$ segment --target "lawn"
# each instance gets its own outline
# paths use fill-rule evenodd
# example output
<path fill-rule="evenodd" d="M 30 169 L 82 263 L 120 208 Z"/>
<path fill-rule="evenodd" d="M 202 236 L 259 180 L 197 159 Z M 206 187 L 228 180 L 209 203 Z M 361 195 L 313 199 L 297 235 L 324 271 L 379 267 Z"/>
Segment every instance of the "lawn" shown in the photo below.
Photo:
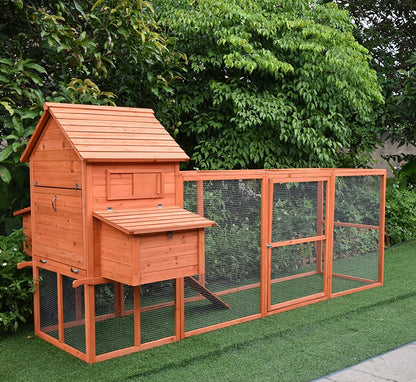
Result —
<path fill-rule="evenodd" d="M 92 365 L 87 364 L 33 336 L 33 330 L 27 328 L 0 340 L 0 380 L 5 381 L 192 381 L 196 379 L 200 382 L 209 381 L 310 381 L 412 341 L 416 340 L 416 240 L 386 250 L 385 271 L 385 286 L 319 303 L 269 317 L 196 336 L 174 343 Z"/>

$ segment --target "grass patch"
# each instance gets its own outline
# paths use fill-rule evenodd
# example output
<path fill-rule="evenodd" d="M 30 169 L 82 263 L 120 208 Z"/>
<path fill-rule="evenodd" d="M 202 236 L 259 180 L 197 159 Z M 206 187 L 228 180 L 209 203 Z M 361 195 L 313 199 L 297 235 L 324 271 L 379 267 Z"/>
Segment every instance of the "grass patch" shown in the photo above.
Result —
<path fill-rule="evenodd" d="M 411 241 L 386 251 L 385 273 L 385 286 L 307 306 L 265 318 L 200 335 L 175 343 L 92 365 L 83 362 L 38 338 L 33 338 L 33 331 L 29 328 L 0 339 L 0 371 L 2 381 L 137 381 L 215 381 L 309 381 L 346 367 L 410 342 L 416 340 L 416 328 L 414 321 L 416 306 L 416 241 Z"/>

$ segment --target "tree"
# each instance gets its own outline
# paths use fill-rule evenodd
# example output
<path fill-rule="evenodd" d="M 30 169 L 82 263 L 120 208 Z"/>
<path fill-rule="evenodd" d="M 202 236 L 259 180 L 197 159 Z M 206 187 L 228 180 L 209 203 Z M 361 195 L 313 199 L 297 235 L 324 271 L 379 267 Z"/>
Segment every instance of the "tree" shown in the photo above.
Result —
<path fill-rule="evenodd" d="M 407 143 L 416 145 L 415 134 L 416 120 L 414 116 L 414 109 L 415 103 L 408 98 L 410 87 L 414 81 L 414 72 L 416 45 L 416 5 L 415 1 L 389 0 L 335 0 L 339 5 L 349 11 L 357 27 L 354 32 L 359 42 L 368 49 L 373 59 L 371 65 L 377 71 L 386 101 L 385 105 L 379 109 L 379 123 L 385 131 L 389 133 L 391 139 L 402 144 Z"/>
<path fill-rule="evenodd" d="M 27 205 L 29 197 L 28 170 L 27 165 L 19 163 L 19 159 L 42 112 L 44 100 L 69 102 L 103 104 L 117 104 L 125 106 L 153 107 L 166 126 L 173 129 L 174 113 L 170 112 L 173 100 L 171 84 L 179 78 L 182 58 L 170 48 L 171 42 L 164 38 L 155 22 L 151 4 L 143 0 L 75 0 L 55 1 L 33 0 L 29 1 L 14 0 L 1 3 L 0 10 L 0 163 L 0 234 L 17 226 L 11 212 Z"/>
<path fill-rule="evenodd" d="M 375 72 L 369 68 L 369 52 L 353 38 L 353 26 L 347 13 L 332 3 L 324 5 L 304 0 L 247 0 L 243 2 L 235 0 L 174 1 L 158 0 L 155 4 L 155 11 L 159 21 L 177 41 L 177 49 L 187 55 L 188 69 L 185 80 L 175 87 L 178 107 L 177 112 L 183 122 L 177 139 L 192 157 L 192 165 L 202 168 L 265 168 L 360 165 L 366 162 L 368 153 L 375 145 L 379 131 L 375 123 L 375 106 L 383 102 Z"/>

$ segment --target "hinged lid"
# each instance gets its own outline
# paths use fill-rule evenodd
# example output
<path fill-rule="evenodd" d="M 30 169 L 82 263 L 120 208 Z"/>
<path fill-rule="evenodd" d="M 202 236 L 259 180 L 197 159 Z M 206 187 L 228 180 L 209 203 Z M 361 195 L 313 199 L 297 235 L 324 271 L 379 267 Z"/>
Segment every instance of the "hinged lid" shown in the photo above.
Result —
<path fill-rule="evenodd" d="M 214 226 L 215 222 L 195 214 L 179 207 L 172 207 L 120 210 L 112 210 L 93 212 L 93 216 L 98 219 L 129 235 L 144 234 L 203 228 Z"/>

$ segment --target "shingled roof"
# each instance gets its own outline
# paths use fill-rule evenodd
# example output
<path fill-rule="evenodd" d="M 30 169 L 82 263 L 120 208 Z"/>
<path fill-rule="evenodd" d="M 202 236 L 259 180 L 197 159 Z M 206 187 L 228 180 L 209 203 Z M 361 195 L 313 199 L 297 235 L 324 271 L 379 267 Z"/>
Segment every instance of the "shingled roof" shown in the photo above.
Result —
<path fill-rule="evenodd" d="M 44 112 L 21 158 L 22 162 L 27 162 L 50 118 L 54 119 L 82 160 L 89 161 L 115 161 L 119 160 L 164 161 L 182 161 L 190 159 L 155 117 L 153 110 L 142 108 L 120 107 L 55 103 L 44 103 Z"/>

